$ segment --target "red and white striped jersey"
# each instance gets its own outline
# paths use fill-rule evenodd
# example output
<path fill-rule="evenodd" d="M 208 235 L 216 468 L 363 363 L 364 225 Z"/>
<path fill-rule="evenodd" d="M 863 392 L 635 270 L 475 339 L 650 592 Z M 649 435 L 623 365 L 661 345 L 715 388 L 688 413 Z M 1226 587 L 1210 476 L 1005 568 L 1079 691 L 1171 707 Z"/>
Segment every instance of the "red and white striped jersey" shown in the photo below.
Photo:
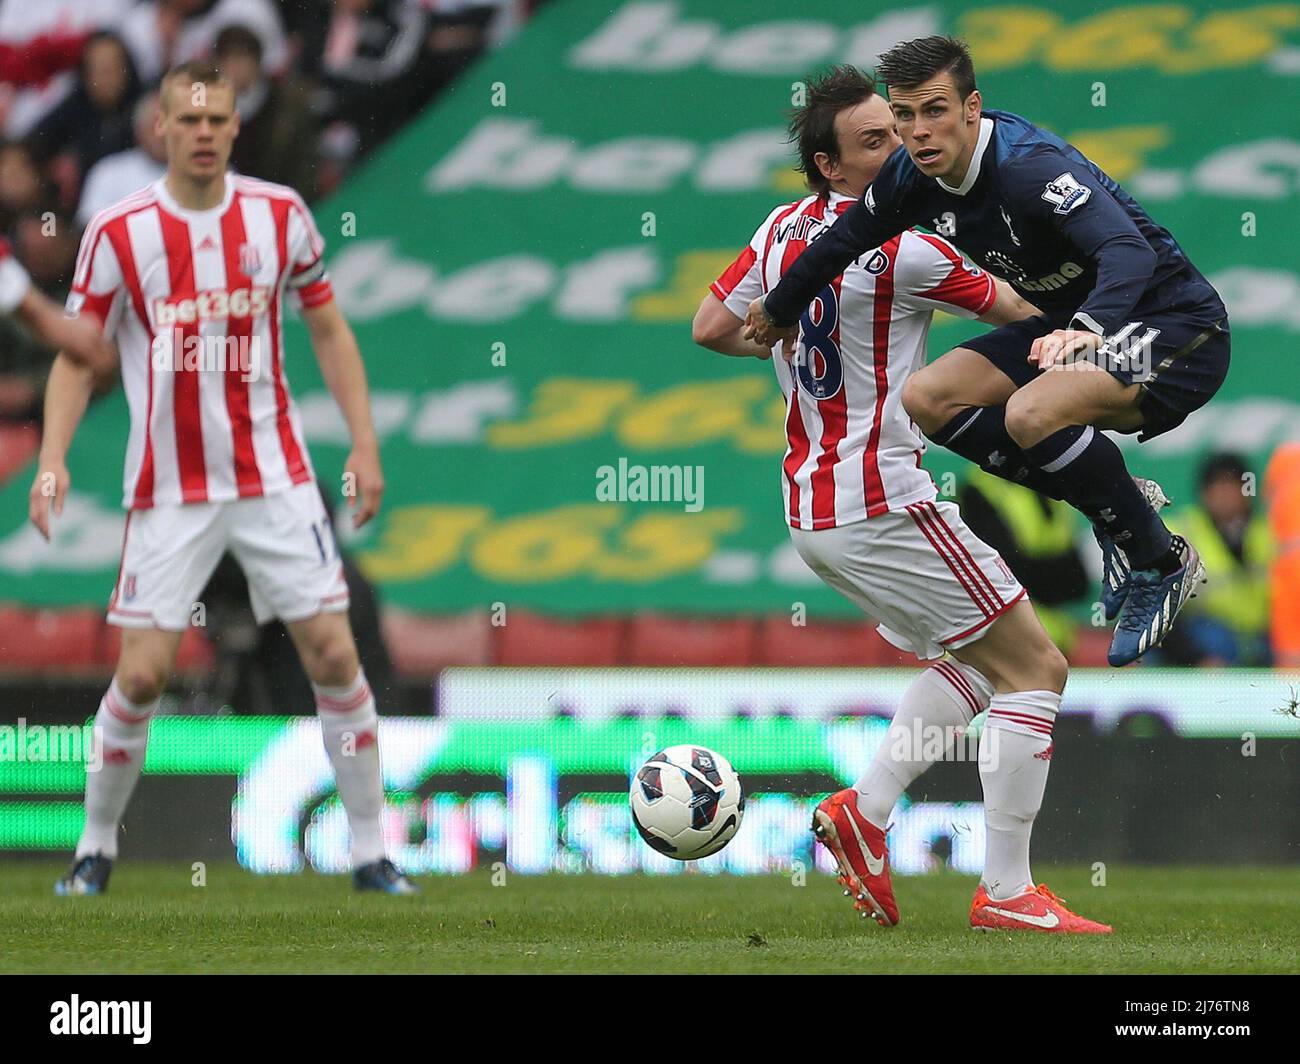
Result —
<path fill-rule="evenodd" d="M 799 349 L 792 364 L 775 354 L 772 362 L 787 403 L 786 429 L 788 446 L 783 465 L 783 488 L 789 524 L 807 530 L 831 528 L 863 520 L 935 497 L 935 485 L 920 465 L 926 444 L 902 407 L 901 394 L 905 379 L 924 365 L 926 341 L 933 311 L 939 309 L 970 319 L 986 312 L 996 300 L 994 281 L 941 238 L 909 230 L 861 256 L 823 291 L 802 317 Z M 710 289 L 736 316 L 744 318 L 750 302 L 769 291 L 812 239 L 823 233 L 854 200 L 835 193 L 810 196 L 772 211 L 731 266 L 713 284 Z"/>
<path fill-rule="evenodd" d="M 105 332 L 116 340 L 131 418 L 124 473 L 124 507 L 138 510 L 160 504 L 219 501 L 278 492 L 314 477 L 298 414 L 285 377 L 281 298 L 286 287 L 294 291 L 302 307 L 318 306 L 334 298 L 322 261 L 324 243 L 307 208 L 295 190 L 228 173 L 221 205 L 201 212 L 179 207 L 161 179 L 95 215 L 83 236 L 67 306 L 70 313 L 92 312 L 104 322 Z"/>

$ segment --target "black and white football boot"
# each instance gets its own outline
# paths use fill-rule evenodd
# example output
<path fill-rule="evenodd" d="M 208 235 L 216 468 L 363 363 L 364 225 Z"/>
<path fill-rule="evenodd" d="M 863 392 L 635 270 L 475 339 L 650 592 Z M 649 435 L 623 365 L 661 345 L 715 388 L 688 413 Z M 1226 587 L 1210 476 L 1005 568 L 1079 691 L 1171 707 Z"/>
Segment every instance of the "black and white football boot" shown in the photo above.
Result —
<path fill-rule="evenodd" d="M 353 873 L 353 885 L 359 891 L 370 891 L 396 895 L 413 895 L 419 893 L 419 888 L 406 876 L 398 870 L 391 860 L 385 858 L 356 868 Z"/>
<path fill-rule="evenodd" d="M 76 858 L 72 867 L 67 874 L 58 880 L 53 888 L 57 896 L 71 896 L 98 895 L 106 893 L 108 882 L 112 868 L 112 861 L 101 853 Z"/>
<path fill-rule="evenodd" d="M 1173 546 L 1183 564 L 1168 575 L 1156 570 L 1139 570 L 1131 573 L 1128 581 L 1129 589 L 1108 653 L 1108 664 L 1117 667 L 1127 665 L 1161 643 L 1170 630 L 1179 611 L 1207 580 L 1206 571 L 1195 548 L 1182 537 L 1174 535 Z"/>

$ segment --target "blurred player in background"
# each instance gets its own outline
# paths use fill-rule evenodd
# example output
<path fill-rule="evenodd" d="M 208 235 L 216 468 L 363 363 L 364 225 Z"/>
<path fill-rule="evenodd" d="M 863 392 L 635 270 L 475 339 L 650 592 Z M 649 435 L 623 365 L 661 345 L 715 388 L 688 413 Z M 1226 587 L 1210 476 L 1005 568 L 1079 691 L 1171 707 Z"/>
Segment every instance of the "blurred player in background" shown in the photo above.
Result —
<path fill-rule="evenodd" d="M 110 372 L 115 358 L 114 352 L 95 323 L 70 317 L 55 303 L 33 286 L 27 272 L 14 256 L 9 242 L 0 236 L 0 313 L 15 317 L 27 327 L 38 341 L 52 348 L 67 350 L 88 365 L 98 366 L 101 372 Z"/>
<path fill-rule="evenodd" d="M 116 336 L 131 419 L 123 492 L 128 515 L 117 584 L 109 604 L 108 620 L 123 629 L 120 661 L 94 721 L 102 736 L 102 770 L 87 774 L 85 825 L 70 872 L 55 885 L 58 894 L 102 893 L 116 855 L 119 824 L 144 762 L 148 731 L 194 604 L 223 553 L 230 550 L 245 571 L 257 620 L 279 617 L 288 627 L 312 686 L 325 744 L 351 828 L 354 883 L 358 889 L 408 894 L 417 889 L 386 857 L 381 830 L 383 803 L 375 701 L 361 670 L 347 615 L 348 591 L 285 374 L 281 319 L 284 288 L 298 299 L 325 382 L 342 410 L 354 444 L 345 466 L 357 527 L 373 517 L 381 504 L 383 481 L 364 368 L 353 334 L 336 305 L 323 264 L 323 242 L 302 199 L 290 188 L 229 174 L 226 169 L 239 125 L 233 88 L 215 68 L 194 61 L 163 78 L 158 122 L 169 160 L 165 176 L 96 215 L 83 235 L 68 310 L 101 323 L 106 335 Z M 64 458 L 91 394 L 91 361 L 65 349 L 53 365 L 47 391 L 44 433 L 30 517 L 45 537 L 70 485 Z"/>
<path fill-rule="evenodd" d="M 1108 617 L 1119 616 L 1109 655 L 1111 665 L 1129 664 L 1162 641 L 1178 612 L 1206 577 L 1196 549 L 1183 538 L 1171 534 L 1156 512 L 1167 500 L 1156 484 L 1131 478 L 1119 448 L 1098 429 L 1141 433 L 1140 442 L 1173 429 L 1215 394 L 1227 374 L 1230 348 L 1226 308 L 1177 243 L 1121 187 L 1072 146 L 1014 114 L 984 109 L 966 45 L 947 37 L 929 37 L 898 44 L 878 64 L 903 141 L 866 194 L 829 233 L 788 269 L 778 287 L 750 307 L 751 334 L 763 342 L 796 334 L 799 314 L 849 262 L 915 223 L 934 228 L 1042 308 L 1042 313 L 967 341 L 912 378 L 903 404 L 928 437 L 998 475 L 1072 504 L 1091 520 L 1104 555 L 1103 601 Z"/>
<path fill-rule="evenodd" d="M 900 919 L 889 874 L 886 829 L 891 811 L 902 793 L 953 745 L 976 715 L 988 709 L 980 762 L 987 830 L 986 862 L 970 913 L 972 927 L 1107 934 L 1110 928 L 1072 914 L 1046 887 L 1032 882 L 1029 859 L 1030 833 L 1044 793 L 1052 751 L 1052 734 L 1068 665 L 1039 622 L 1023 588 L 1000 557 L 966 527 L 954 503 L 937 499 L 935 485 L 920 463 L 925 444 L 902 407 L 903 384 L 924 364 L 926 338 L 934 310 L 1003 325 L 1037 312 L 1010 288 L 972 265 L 941 238 L 906 229 L 857 257 L 817 293 L 801 317 L 798 351 L 785 344 L 774 368 L 788 404 L 782 490 L 794 545 L 812 571 L 875 619 L 884 638 L 924 660 L 938 660 L 909 687 L 871 765 L 855 785 L 823 800 L 814 814 L 813 831 L 836 859 L 842 884 L 862 913 L 889 927 Z M 771 358 L 772 350 L 744 337 L 746 308 L 772 289 L 808 244 L 826 239 L 900 144 L 889 107 L 867 75 L 843 66 L 808 85 L 808 102 L 793 117 L 791 130 L 812 195 L 775 209 L 700 305 L 692 330 L 696 342 L 726 355 Z"/>

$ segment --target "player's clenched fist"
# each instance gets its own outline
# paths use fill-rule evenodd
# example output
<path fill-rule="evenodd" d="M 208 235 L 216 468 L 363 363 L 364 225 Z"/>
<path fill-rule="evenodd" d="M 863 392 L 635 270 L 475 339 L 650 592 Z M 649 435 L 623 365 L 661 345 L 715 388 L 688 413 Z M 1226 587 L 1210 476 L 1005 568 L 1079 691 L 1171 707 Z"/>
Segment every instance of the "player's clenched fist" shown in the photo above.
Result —
<path fill-rule="evenodd" d="M 1100 346 L 1103 338 L 1096 334 L 1085 330 L 1058 329 L 1033 341 L 1028 358 L 1030 363 L 1044 369 L 1074 361 L 1082 354 L 1089 354 Z"/>
<path fill-rule="evenodd" d="M 39 462 L 39 468 L 29 493 L 29 518 L 45 540 L 50 540 L 50 513 L 61 514 L 70 482 L 70 475 L 63 461 L 44 461 Z"/>
<path fill-rule="evenodd" d="M 753 300 L 749 306 L 742 337 L 769 348 L 781 340 L 783 357 L 788 361 L 794 356 L 799 334 L 799 326 L 780 327 L 768 315 L 761 297 Z"/>
<path fill-rule="evenodd" d="M 348 493 L 348 504 L 353 510 L 353 528 L 360 528 L 373 518 L 380 508 L 385 487 L 377 449 L 358 447 L 351 452 L 345 464 L 345 474 L 351 482 L 354 490 Z"/>

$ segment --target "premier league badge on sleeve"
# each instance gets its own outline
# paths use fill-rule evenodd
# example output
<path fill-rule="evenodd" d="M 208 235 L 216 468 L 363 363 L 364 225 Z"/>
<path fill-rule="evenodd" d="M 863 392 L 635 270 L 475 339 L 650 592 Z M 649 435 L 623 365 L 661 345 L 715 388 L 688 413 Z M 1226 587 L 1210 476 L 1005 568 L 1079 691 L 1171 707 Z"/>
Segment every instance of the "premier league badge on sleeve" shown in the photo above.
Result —
<path fill-rule="evenodd" d="M 1065 172 L 1052 181 L 1048 182 L 1042 194 L 1042 199 L 1053 204 L 1055 213 L 1066 214 L 1087 201 L 1091 193 L 1091 189 L 1079 183 L 1070 172 Z"/>

